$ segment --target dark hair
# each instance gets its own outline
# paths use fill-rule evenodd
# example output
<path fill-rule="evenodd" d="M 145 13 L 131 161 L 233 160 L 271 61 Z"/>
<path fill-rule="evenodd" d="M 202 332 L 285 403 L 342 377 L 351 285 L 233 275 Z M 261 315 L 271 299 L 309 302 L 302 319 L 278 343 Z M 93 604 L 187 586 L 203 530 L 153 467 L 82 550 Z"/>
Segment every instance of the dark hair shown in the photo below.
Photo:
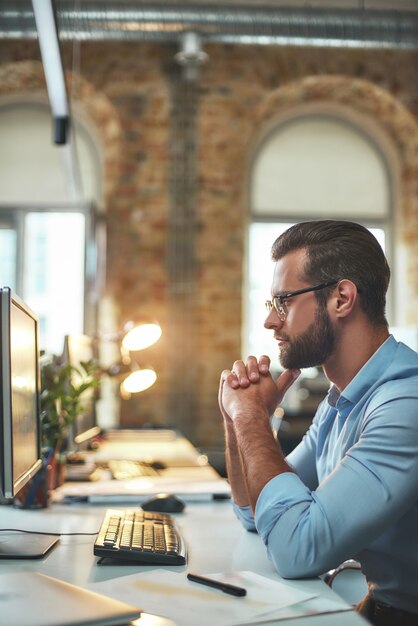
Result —
<path fill-rule="evenodd" d="M 306 249 L 307 261 L 305 265 L 303 278 L 313 286 L 333 279 L 348 279 L 356 284 L 360 296 L 359 300 L 363 311 L 372 323 L 387 325 L 385 314 L 386 294 L 390 278 L 390 269 L 381 247 L 369 230 L 362 225 L 349 221 L 327 220 L 319 220 L 299 223 L 291 227 L 276 239 L 272 247 L 272 257 L 275 262 L 290 252 L 299 249 Z M 324 302 L 332 289 L 327 289 L 322 292 L 317 292 L 316 295 L 320 302 Z"/>

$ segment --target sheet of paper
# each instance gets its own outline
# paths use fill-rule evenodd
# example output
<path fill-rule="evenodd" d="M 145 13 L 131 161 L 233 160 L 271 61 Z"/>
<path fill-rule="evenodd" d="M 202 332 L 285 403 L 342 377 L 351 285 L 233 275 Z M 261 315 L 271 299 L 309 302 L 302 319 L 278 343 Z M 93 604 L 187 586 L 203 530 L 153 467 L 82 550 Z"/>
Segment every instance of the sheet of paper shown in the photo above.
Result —
<path fill-rule="evenodd" d="M 237 572 L 233 574 L 206 574 L 204 575 L 247 588 L 247 596 L 239 598 L 226 594 L 221 591 L 188 581 L 185 574 L 160 569 L 140 574 L 136 574 L 89 585 L 90 589 L 126 602 L 134 602 L 146 612 L 170 618 L 182 626 L 196 626 L 196 615 L 200 626 L 231 626 L 264 620 L 263 616 L 277 610 L 316 596 L 298 590 L 282 581 L 277 581 L 248 572 Z"/>
<path fill-rule="evenodd" d="M 272 622 L 276 623 L 282 620 L 287 620 L 301 617 L 314 616 L 326 614 L 339 614 L 345 612 L 353 612 L 354 608 L 342 600 L 333 600 L 329 598 L 324 598 L 318 596 L 302 602 L 263 614 L 259 620 L 266 624 Z M 250 623 L 249 619 L 233 626 L 245 626 Z"/>
<path fill-rule="evenodd" d="M 272 610 L 276 611 L 315 597 L 314 594 L 309 594 L 295 588 L 292 584 L 285 581 L 279 581 L 268 578 L 249 571 L 240 571 L 242 572 L 222 573 L 211 574 L 207 577 L 240 587 L 244 587 L 247 591 L 246 598 L 256 601 L 261 601 L 270 606 L 264 610 L 260 611 L 260 615 L 264 615 L 271 612 Z"/>

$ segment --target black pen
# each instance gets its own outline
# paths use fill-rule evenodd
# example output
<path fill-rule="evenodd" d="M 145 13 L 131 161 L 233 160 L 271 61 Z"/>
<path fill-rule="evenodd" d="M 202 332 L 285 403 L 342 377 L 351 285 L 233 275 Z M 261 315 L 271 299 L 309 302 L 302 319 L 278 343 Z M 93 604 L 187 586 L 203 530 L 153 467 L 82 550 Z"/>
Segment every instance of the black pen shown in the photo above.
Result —
<path fill-rule="evenodd" d="M 203 576 L 188 573 L 187 578 L 191 581 L 211 587 L 218 589 L 228 594 L 241 597 L 246 595 L 247 591 L 243 588 L 216 580 L 211 579 Z"/>

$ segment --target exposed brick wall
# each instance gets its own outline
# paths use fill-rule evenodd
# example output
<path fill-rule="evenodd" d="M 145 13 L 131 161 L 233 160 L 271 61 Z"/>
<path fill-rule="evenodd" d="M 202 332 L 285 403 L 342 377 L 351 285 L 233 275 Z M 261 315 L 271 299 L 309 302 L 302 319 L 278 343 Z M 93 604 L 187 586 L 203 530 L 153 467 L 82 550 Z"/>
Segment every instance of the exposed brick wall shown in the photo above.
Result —
<path fill-rule="evenodd" d="M 285 101 L 288 108 L 309 101 L 332 101 L 344 97 L 346 106 L 363 107 L 365 114 L 382 119 L 382 130 L 389 135 L 396 133 L 394 147 L 403 162 L 399 211 L 403 211 L 401 232 L 409 251 L 409 281 L 413 298 L 409 315 L 409 323 L 417 323 L 418 277 L 416 263 L 418 248 L 418 140 L 414 130 L 418 116 L 418 53 L 408 52 L 230 46 L 213 44 L 205 48 L 210 58 L 200 74 L 197 128 L 199 163 L 197 202 L 197 345 L 196 362 L 197 424 L 195 442 L 203 446 L 218 445 L 222 440 L 222 430 L 216 401 L 219 372 L 240 355 L 242 311 L 243 263 L 248 216 L 246 180 L 251 154 L 257 138 Z M 108 240 L 106 293 L 114 301 L 121 322 L 136 315 L 157 318 L 164 328 L 168 320 L 166 259 L 170 200 L 169 185 L 170 74 L 175 50 L 166 44 L 81 43 L 80 76 L 69 83 L 75 109 L 82 111 L 94 126 L 94 134 L 99 138 L 104 160 L 104 202 L 108 225 Z M 17 61 L 40 61 L 36 42 L 2 42 L 0 48 L 0 95 L 23 95 L 43 89 L 43 78 L 38 64 L 20 65 Z M 170 375 L 166 365 L 170 348 L 164 335 L 161 341 L 148 351 L 141 361 L 153 364 L 161 374 L 157 384 L 138 398 L 123 403 L 123 419 L 126 424 L 132 423 L 139 414 L 142 422 L 167 423 L 165 390 Z M 66 67 L 71 67 L 72 45 L 66 43 L 63 48 Z M 366 92 L 368 82 L 382 90 L 380 100 L 377 91 Z M 341 81 L 338 94 L 334 77 Z"/>

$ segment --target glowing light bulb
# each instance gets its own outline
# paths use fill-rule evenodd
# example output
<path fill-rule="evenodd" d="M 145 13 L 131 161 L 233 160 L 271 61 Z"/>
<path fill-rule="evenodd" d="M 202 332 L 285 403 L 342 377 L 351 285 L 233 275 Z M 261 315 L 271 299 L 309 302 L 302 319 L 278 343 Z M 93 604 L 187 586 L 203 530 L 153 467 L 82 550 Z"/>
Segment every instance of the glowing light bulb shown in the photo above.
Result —
<path fill-rule="evenodd" d="M 121 385 L 122 389 L 125 393 L 137 393 L 143 391 L 147 389 L 153 385 L 157 378 L 156 372 L 152 369 L 148 368 L 149 369 L 144 368 L 133 372 L 123 381 Z"/>
<path fill-rule="evenodd" d="M 142 324 L 131 329 L 125 336 L 122 342 L 124 348 L 130 351 L 136 351 L 144 349 L 156 343 L 160 337 L 162 333 L 161 327 L 155 323 L 149 323 L 145 324 Z"/>

